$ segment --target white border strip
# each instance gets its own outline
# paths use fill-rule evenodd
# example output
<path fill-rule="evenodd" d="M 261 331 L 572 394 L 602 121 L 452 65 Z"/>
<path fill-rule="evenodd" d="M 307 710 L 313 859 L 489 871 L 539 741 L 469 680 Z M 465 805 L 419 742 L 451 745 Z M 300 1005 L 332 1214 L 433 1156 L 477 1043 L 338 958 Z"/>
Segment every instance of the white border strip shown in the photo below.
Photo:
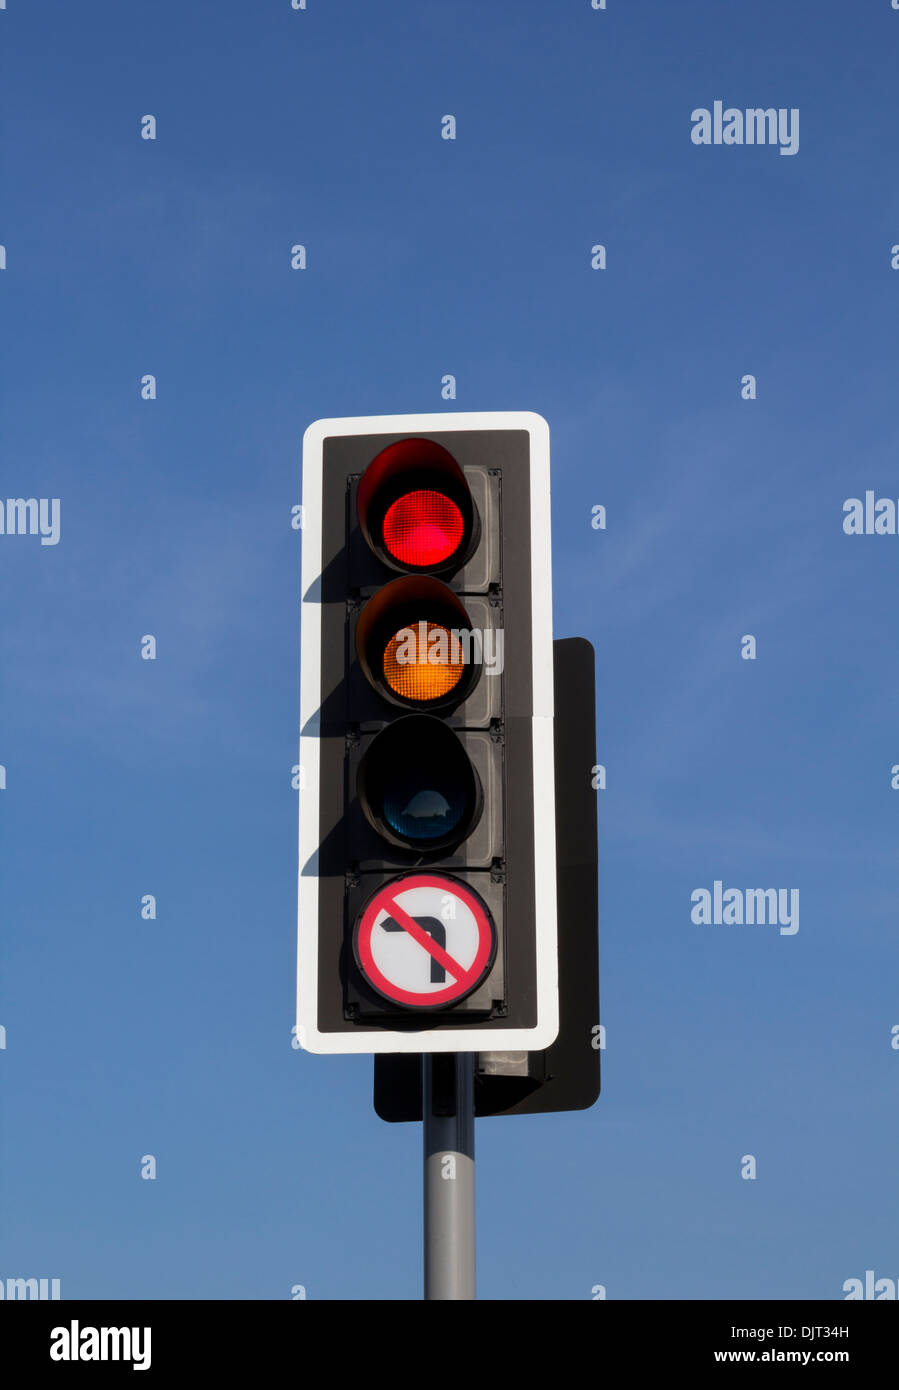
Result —
<path fill-rule="evenodd" d="M 300 718 L 300 759 L 306 785 L 299 793 L 297 1037 L 302 1047 L 309 1052 L 331 1054 L 462 1052 L 490 1048 L 536 1051 L 551 1045 L 559 1032 L 558 1008 L 554 778 L 550 482 L 548 424 L 534 412 L 475 412 L 353 417 L 319 420 L 310 425 L 303 436 L 303 505 Z M 531 482 L 531 548 L 533 692 L 534 849 L 538 1022 L 533 1029 L 429 1029 L 418 1032 L 376 1030 L 354 1033 L 321 1033 L 317 1026 L 318 934 L 318 878 L 301 872 L 319 846 L 319 730 L 321 633 L 321 606 L 317 588 L 322 566 L 322 446 L 327 437 L 362 434 L 408 434 L 481 429 L 527 430 L 530 436 Z"/>

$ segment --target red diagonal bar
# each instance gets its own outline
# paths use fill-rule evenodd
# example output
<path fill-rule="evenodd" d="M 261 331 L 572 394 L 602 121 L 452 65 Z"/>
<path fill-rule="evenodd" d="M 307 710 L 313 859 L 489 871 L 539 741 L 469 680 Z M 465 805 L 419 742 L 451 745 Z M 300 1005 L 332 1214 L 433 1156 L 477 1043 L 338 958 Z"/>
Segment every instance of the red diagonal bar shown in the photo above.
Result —
<path fill-rule="evenodd" d="M 437 944 L 429 934 L 422 929 L 416 921 L 399 906 L 395 898 L 388 898 L 392 917 L 410 936 L 432 956 L 457 983 L 466 983 L 471 975 L 441 947 Z"/>

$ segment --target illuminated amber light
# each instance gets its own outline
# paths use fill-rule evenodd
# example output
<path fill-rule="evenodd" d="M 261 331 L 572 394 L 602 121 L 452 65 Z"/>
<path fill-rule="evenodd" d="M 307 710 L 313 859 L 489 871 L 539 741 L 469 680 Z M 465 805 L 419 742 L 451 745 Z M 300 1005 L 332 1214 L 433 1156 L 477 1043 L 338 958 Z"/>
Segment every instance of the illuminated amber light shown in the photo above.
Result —
<path fill-rule="evenodd" d="M 384 678 L 391 689 L 402 698 L 411 701 L 429 701 L 443 697 L 453 690 L 461 679 L 465 669 L 464 653 L 459 638 L 445 626 L 428 621 L 419 621 L 400 630 L 391 638 L 385 650 L 383 664 Z"/>

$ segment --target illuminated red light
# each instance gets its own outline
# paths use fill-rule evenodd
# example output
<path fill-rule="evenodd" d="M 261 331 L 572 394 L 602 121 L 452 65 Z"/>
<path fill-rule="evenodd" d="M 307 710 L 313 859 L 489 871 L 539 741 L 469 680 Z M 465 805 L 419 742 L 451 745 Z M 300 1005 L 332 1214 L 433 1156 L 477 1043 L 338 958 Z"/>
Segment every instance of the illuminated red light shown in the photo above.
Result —
<path fill-rule="evenodd" d="M 447 496 L 434 490 L 424 489 L 412 491 L 398 498 L 388 509 L 384 517 L 382 529 L 384 545 L 394 559 L 404 565 L 427 567 L 439 564 L 450 558 L 462 542 L 464 530 L 463 516 L 458 506 Z"/>

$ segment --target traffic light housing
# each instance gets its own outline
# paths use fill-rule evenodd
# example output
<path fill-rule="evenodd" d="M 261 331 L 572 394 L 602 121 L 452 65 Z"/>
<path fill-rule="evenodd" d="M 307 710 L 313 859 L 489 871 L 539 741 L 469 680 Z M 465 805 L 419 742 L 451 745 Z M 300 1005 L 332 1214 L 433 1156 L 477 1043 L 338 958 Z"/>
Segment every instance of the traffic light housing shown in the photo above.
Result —
<path fill-rule="evenodd" d="M 298 969 L 298 1035 L 301 1045 L 316 1052 L 411 1052 L 548 1047 L 558 1030 L 548 427 L 530 412 L 384 417 L 317 421 L 304 435 Z"/>

